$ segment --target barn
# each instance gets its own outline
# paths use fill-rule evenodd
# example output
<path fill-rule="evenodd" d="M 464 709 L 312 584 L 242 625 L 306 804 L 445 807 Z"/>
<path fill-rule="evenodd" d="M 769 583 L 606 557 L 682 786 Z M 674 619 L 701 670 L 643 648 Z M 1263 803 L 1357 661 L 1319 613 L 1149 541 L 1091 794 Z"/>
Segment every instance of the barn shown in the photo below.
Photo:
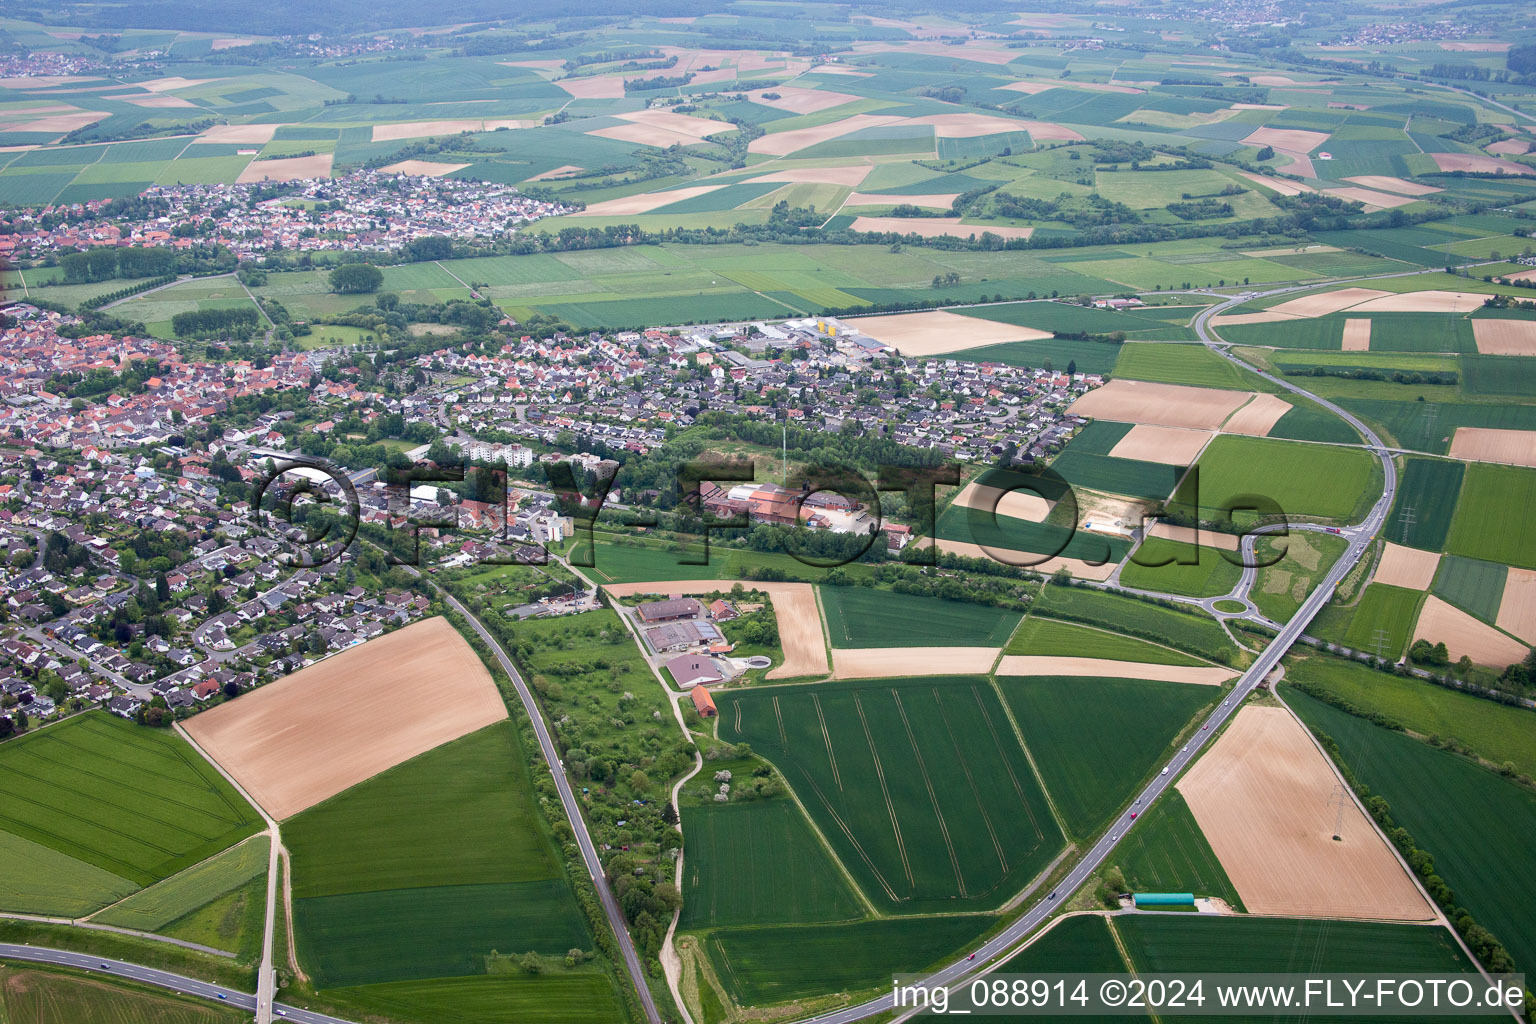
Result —
<path fill-rule="evenodd" d="M 702 685 L 697 685 L 690 692 L 690 696 L 695 707 L 700 716 L 704 718 L 712 718 L 717 716 L 718 712 L 715 704 L 707 689 Z"/>

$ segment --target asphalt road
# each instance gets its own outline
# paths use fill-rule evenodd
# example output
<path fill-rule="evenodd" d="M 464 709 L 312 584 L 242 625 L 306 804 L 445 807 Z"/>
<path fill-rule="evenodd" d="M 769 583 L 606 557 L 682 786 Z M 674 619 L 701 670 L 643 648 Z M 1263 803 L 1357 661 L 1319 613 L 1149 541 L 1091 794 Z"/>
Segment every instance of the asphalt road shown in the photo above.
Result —
<path fill-rule="evenodd" d="M 1389 454 L 1383 450 L 1378 436 L 1348 412 L 1283 380 L 1261 373 L 1265 378 L 1294 393 L 1308 397 L 1349 421 L 1377 450 L 1385 471 L 1384 492 L 1361 523 L 1341 531 L 1350 545 L 1275 638 L 1240 677 L 1227 699 L 1207 717 L 1201 728 L 1077 862 L 1049 895 L 967 957 L 927 976 L 923 982 L 931 987 L 951 986 L 981 971 L 988 962 L 1003 955 L 1055 913 L 1058 901 L 1083 886 L 1104 863 L 1141 814 L 1176 781 L 1249 694 L 1262 683 L 1332 595 L 1339 581 L 1353 568 L 1387 518 L 1396 492 L 1396 471 Z M 803 1020 L 803 1024 L 844 1024 L 893 1010 L 893 997 L 888 993 L 864 1003 Z M 1193 323 L 1202 341 L 1227 359 L 1253 370 L 1219 346 L 1224 344 L 1208 334 L 1208 320 L 1222 311 L 1257 296 L 1253 292 L 1209 307 Z M 1287 288 L 1261 294 L 1272 295 L 1297 289 Z"/>

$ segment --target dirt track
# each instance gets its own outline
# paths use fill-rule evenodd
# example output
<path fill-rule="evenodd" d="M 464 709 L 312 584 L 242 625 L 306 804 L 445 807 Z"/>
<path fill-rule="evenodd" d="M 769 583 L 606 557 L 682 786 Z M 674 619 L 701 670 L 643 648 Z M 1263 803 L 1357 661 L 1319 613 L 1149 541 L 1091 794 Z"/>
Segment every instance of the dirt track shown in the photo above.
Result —
<path fill-rule="evenodd" d="M 1277 707 L 1248 706 L 1239 711 L 1217 742 L 1176 785 L 1248 910 L 1258 914 L 1416 921 L 1432 919 L 1435 914 L 1366 816 L 1346 794 L 1332 767 L 1287 709 Z"/>
<path fill-rule="evenodd" d="M 285 819 L 419 754 L 507 717 L 507 709 L 488 671 L 474 651 L 443 617 L 432 617 L 336 655 L 187 720 L 186 731 L 275 819 Z"/>
<path fill-rule="evenodd" d="M 741 579 L 743 587 L 766 592 L 772 601 L 785 660 L 766 675 L 770 679 L 784 679 L 828 674 L 829 666 L 820 613 L 813 585 L 804 583 L 763 582 Z M 694 595 L 730 590 L 737 580 L 696 580 L 684 581 L 650 582 L 606 585 L 604 589 L 612 596 L 621 597 L 639 594 L 675 595 Z"/>

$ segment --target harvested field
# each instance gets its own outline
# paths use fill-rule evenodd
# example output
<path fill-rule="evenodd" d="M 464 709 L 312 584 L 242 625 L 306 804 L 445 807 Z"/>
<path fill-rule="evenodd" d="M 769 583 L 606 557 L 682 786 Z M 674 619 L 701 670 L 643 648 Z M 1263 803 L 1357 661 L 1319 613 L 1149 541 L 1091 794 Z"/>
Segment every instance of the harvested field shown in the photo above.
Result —
<path fill-rule="evenodd" d="M 1371 329 L 1371 320 L 1367 318 L 1349 318 L 1345 323 L 1342 338 L 1342 351 L 1368 351 L 1370 347 Z"/>
<path fill-rule="evenodd" d="M 782 169 L 748 179 L 744 183 L 821 183 L 841 185 L 856 189 L 873 169 L 873 163 L 837 167 L 798 167 Z M 900 197 L 887 197 L 893 198 L 900 202 Z"/>
<path fill-rule="evenodd" d="M 1110 457 L 1152 462 L 1177 466 L 1192 465 L 1199 453 L 1212 436 L 1212 432 L 1146 424 L 1138 424 L 1116 443 L 1108 453 Z"/>
<path fill-rule="evenodd" d="M 1485 173 L 1517 175 L 1536 175 L 1536 171 L 1525 165 L 1497 157 L 1478 154 L 1446 153 L 1432 153 L 1431 156 L 1440 170 L 1449 172 L 1462 171 Z"/>
<path fill-rule="evenodd" d="M 566 91 L 574 98 L 583 99 L 622 99 L 625 95 L 623 78 L 619 76 L 592 76 L 588 77 L 556 79 L 553 84 Z"/>
<path fill-rule="evenodd" d="M 955 220 L 936 218 L 911 218 L 858 216 L 848 229 L 855 231 L 874 232 L 892 232 L 904 235 L 915 234 L 925 237 L 937 237 L 948 235 L 966 239 L 987 232 L 1006 238 L 1029 238 L 1034 231 L 1034 227 L 1018 227 L 983 225 L 964 225 Z"/>
<path fill-rule="evenodd" d="M 801 114 L 814 113 L 859 100 L 858 96 L 830 91 L 790 86 L 777 86 L 767 90 L 755 90 L 746 94 L 749 100 L 764 105 Z M 775 93 L 777 98 L 769 99 L 764 96 L 764 91 Z"/>
<path fill-rule="evenodd" d="M 98 82 L 103 80 L 97 76 L 52 75 L 0 77 L 0 88 L 15 90 L 34 90 L 87 82 Z"/>
<path fill-rule="evenodd" d="M 1530 467 L 1536 467 L 1536 432 L 1532 431 L 1469 427 L 1457 427 L 1452 438 L 1449 454 L 1452 458 L 1467 461 L 1490 462 Z"/>
<path fill-rule="evenodd" d="M 878 648 L 837 649 L 832 652 L 833 677 L 839 679 L 854 679 L 933 675 L 944 673 L 971 674 L 987 674 L 1001 651 L 996 647 L 895 647 Z"/>
<path fill-rule="evenodd" d="M 1209 322 L 1215 327 L 1271 323 L 1297 320 L 1301 318 L 1269 310 L 1249 313 L 1216 315 Z"/>
<path fill-rule="evenodd" d="M 1033 141 L 1084 141 L 1084 136 L 1072 129 L 1056 123 L 1043 121 L 1015 121 L 1015 128 L 1027 131 Z"/>
<path fill-rule="evenodd" d="M 768 673 L 766 678 L 781 679 L 827 674 L 829 668 L 820 614 L 813 585 L 804 583 L 778 583 L 741 580 L 743 586 L 768 593 L 772 601 L 785 658 L 783 663 Z M 646 594 L 685 595 L 729 591 L 738 580 L 701 580 L 695 581 L 650 582 L 605 585 L 606 592 L 616 597 Z"/>
<path fill-rule="evenodd" d="M 1477 52 L 1503 52 L 1509 50 L 1512 44 L 1507 42 L 1480 42 L 1458 41 L 1444 41 L 1439 43 L 1441 48 L 1450 51 Z"/>
<path fill-rule="evenodd" d="M 1181 666 L 1085 657 L 1004 655 L 996 672 L 1001 676 L 1055 676 L 1133 679 L 1204 685 L 1219 685 L 1237 674 L 1236 670 L 1220 666 Z"/>
<path fill-rule="evenodd" d="M 1507 278 L 1512 281 L 1525 281 L 1536 280 L 1536 270 L 1524 270 L 1500 276 Z"/>
<path fill-rule="evenodd" d="M 1279 303 L 1266 311 L 1298 317 L 1320 317 L 1340 311 L 1370 300 L 1381 298 L 1396 299 L 1397 295 L 1369 288 L 1353 287 L 1317 293 Z"/>
<path fill-rule="evenodd" d="M 857 114 L 828 124 L 767 134 L 751 141 L 748 147 L 750 152 L 781 156 L 867 128 L 904 121 L 900 117 Z"/>
<path fill-rule="evenodd" d="M 443 617 L 433 617 L 346 651 L 195 717 L 186 724 L 187 733 L 274 818 L 287 818 L 419 754 L 507 717 L 507 710 L 494 683 L 478 656 Z"/>
<path fill-rule="evenodd" d="M 668 132 L 691 137 L 696 140 L 706 138 L 712 135 L 735 130 L 735 125 L 726 121 L 698 117 L 661 110 L 647 110 L 618 114 L 619 118 L 637 124 L 664 130 Z"/>
<path fill-rule="evenodd" d="M 435 177 L 445 175 L 468 166 L 468 163 L 441 163 L 423 160 L 405 160 L 380 168 L 380 172 L 420 176 L 426 176 Z"/>
<path fill-rule="evenodd" d="M 219 143 L 239 145 L 264 144 L 271 141 L 277 129 L 282 126 L 275 124 L 249 124 L 245 125 L 215 125 L 202 132 L 199 138 L 206 143 Z"/>
<path fill-rule="evenodd" d="M 1234 103 L 1231 108 L 1235 110 L 1282 110 L 1289 109 L 1287 105 L 1283 104 L 1241 103 Z"/>
<path fill-rule="evenodd" d="M 943 311 L 926 312 L 854 318 L 847 321 L 864 334 L 897 349 L 904 355 L 917 357 L 949 353 L 991 344 L 1052 338 L 1049 332 L 965 316 Z"/>
<path fill-rule="evenodd" d="M 1398 195 L 1364 188 L 1348 187 L 1325 189 L 1326 194 L 1348 201 L 1356 201 L 1365 205 L 1368 213 L 1371 209 L 1393 208 L 1409 204 L 1418 200 L 1412 197 Z"/>
<path fill-rule="evenodd" d="M 1240 175 L 1260 185 L 1270 189 L 1282 195 L 1291 196 L 1314 190 L 1300 183 L 1272 176 L 1249 172 L 1239 172 Z"/>
<path fill-rule="evenodd" d="M 1330 139 L 1328 133 L 1294 129 L 1282 129 L 1260 128 L 1242 140 L 1246 145 L 1259 146 L 1267 146 L 1292 153 L 1307 154 Z"/>
<path fill-rule="evenodd" d="M 1404 546 L 1386 541 L 1380 561 L 1372 578 L 1372 582 L 1421 591 L 1427 590 L 1432 582 L 1440 560 L 1439 553 Z"/>
<path fill-rule="evenodd" d="M 1531 143 L 1522 139 L 1508 139 L 1485 146 L 1487 153 L 1503 156 L 1516 155 L 1522 155 L 1530 151 L 1532 147 Z"/>
<path fill-rule="evenodd" d="M 1147 538 L 1158 539 L 1231 551 L 1238 551 L 1240 547 L 1240 540 L 1236 535 L 1210 531 L 1198 531 L 1190 527 L 1178 526 L 1159 521 L 1147 531 Z"/>
<path fill-rule="evenodd" d="M 170 95 L 153 95 L 145 96 L 133 95 L 120 97 L 125 101 L 144 108 L 194 108 L 196 104 L 176 96 Z"/>
<path fill-rule="evenodd" d="M 1383 175 L 1359 175 L 1349 177 L 1344 180 L 1372 189 L 1396 193 L 1409 196 L 1422 196 L 1442 191 L 1440 188 L 1414 183 L 1398 177 Z"/>
<path fill-rule="evenodd" d="M 1098 581 L 1103 581 L 1113 574 L 1117 564 L 1112 562 L 1095 565 L 1080 559 L 1064 556 L 1057 556 L 1027 566 L 1031 570 L 1048 576 L 1059 568 L 1066 568 L 1075 578 Z M 984 546 L 969 542 L 939 539 L 934 542 L 939 551 L 974 558 L 985 558 L 1009 564 L 1020 564 L 1025 555 L 1019 552 L 998 550 L 995 554 Z"/>
<path fill-rule="evenodd" d="M 1455 292 L 1433 290 L 1394 294 L 1369 300 L 1351 308 L 1352 312 L 1470 313 L 1482 307 L 1488 296 L 1477 293 Z"/>
<path fill-rule="evenodd" d="M 210 82 L 214 79 L 189 79 L 178 76 L 170 76 L 137 83 L 138 88 L 144 89 L 152 92 L 162 92 L 190 88 Z"/>
<path fill-rule="evenodd" d="M 959 193 L 918 195 L 884 195 L 855 192 L 849 195 L 843 205 L 844 207 L 867 206 L 890 206 L 900 204 L 908 204 L 920 207 L 950 209 Z"/>
<path fill-rule="evenodd" d="M 394 141 L 440 135 L 451 135 L 467 132 L 493 131 L 502 127 L 516 129 L 529 127 L 534 123 L 526 120 L 503 118 L 486 119 L 449 119 L 430 121 L 420 121 L 373 125 L 372 140 L 376 142 Z"/>
<path fill-rule="evenodd" d="M 1027 490 L 1006 491 L 999 487 L 983 485 L 978 481 L 972 481 L 955 498 L 953 504 L 992 512 L 999 515 L 1031 522 L 1044 522 L 1053 504 L 1040 495 Z"/>
<path fill-rule="evenodd" d="M 1508 570 L 1496 623 L 1499 627 L 1520 638 L 1536 644 L 1536 572 L 1511 566 Z"/>
<path fill-rule="evenodd" d="M 1294 406 L 1273 394 L 1259 393 L 1225 422 L 1221 429 L 1223 433 L 1240 434 L 1249 436 L 1266 437 L 1282 417 L 1291 411 Z"/>
<path fill-rule="evenodd" d="M 1062 83 L 1046 81 L 1021 81 L 997 87 L 1002 89 L 1034 95 L 1057 87 Z"/>
<path fill-rule="evenodd" d="M 591 204 L 583 210 L 570 215 L 574 217 L 607 216 L 616 216 L 647 213 L 658 208 L 715 191 L 724 186 L 714 185 L 710 186 L 699 186 L 627 196 Z"/>
<path fill-rule="evenodd" d="M 1075 401 L 1069 409 L 1070 414 L 1118 421 L 1215 431 L 1230 416 L 1254 396 L 1248 392 L 1116 379 L 1100 388 L 1090 391 Z"/>
<path fill-rule="evenodd" d="M 252 161 L 237 179 L 237 183 L 268 181 L 286 181 L 329 177 L 334 157 L 334 153 L 322 153 L 311 156 Z"/>
<path fill-rule="evenodd" d="M 575 165 L 565 165 L 545 171 L 526 180 L 531 181 L 539 181 L 556 179 L 585 170 L 585 168 Z"/>
<path fill-rule="evenodd" d="M 934 126 L 937 138 L 965 138 L 1007 133 L 1026 129 L 1025 122 L 979 113 L 955 113 L 923 116 L 904 120 L 906 124 Z"/>
<path fill-rule="evenodd" d="M 45 133 L 57 133 L 61 135 L 90 125 L 112 115 L 104 112 L 78 111 L 80 112 L 48 115 L 30 120 L 0 124 L 0 130 L 12 130 Z"/>
<path fill-rule="evenodd" d="M 1485 355 L 1536 356 L 1536 321 L 1493 319 L 1473 319 L 1472 326 L 1478 352 Z"/>
<path fill-rule="evenodd" d="M 1444 641 L 1453 662 L 1465 654 L 1476 664 L 1498 669 L 1519 661 L 1526 655 L 1527 647 L 1436 596 L 1428 595 L 1413 633 L 1413 640 L 1423 639 L 1432 644 Z"/>
<path fill-rule="evenodd" d="M 1249 912 L 1259 914 L 1417 921 L 1434 918 L 1434 913 L 1365 814 L 1352 801 L 1339 806 L 1340 783 L 1330 763 L 1290 712 L 1284 708 L 1253 706 L 1243 708 L 1214 745 L 1176 785 Z M 1334 841 L 1335 826 L 1343 840 Z"/>

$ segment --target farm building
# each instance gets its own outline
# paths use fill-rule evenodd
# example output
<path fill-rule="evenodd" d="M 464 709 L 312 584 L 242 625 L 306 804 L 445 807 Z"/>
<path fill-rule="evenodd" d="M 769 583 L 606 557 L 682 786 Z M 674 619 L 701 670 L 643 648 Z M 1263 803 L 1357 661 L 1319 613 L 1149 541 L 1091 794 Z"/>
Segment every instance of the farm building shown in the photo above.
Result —
<path fill-rule="evenodd" d="M 696 686 L 721 682 L 728 677 L 716 660 L 706 656 L 686 654 L 669 660 L 665 665 L 680 689 L 689 689 Z"/>
<path fill-rule="evenodd" d="M 646 630 L 645 635 L 647 642 L 655 653 L 684 650 L 690 647 L 709 644 L 723 639 L 723 635 L 713 624 L 706 621 L 692 620 L 666 623 Z"/>
<path fill-rule="evenodd" d="M 1193 907 L 1195 903 L 1194 895 L 1190 893 L 1135 893 L 1132 898 L 1136 907 Z"/>
<path fill-rule="evenodd" d="M 641 620 L 649 623 L 673 621 L 692 618 L 700 614 L 702 607 L 698 601 L 692 598 L 675 598 L 667 600 L 643 603 L 637 606 L 636 612 Z"/>
<path fill-rule="evenodd" d="M 707 689 L 702 685 L 697 685 L 690 692 L 690 696 L 697 711 L 702 718 L 709 718 L 716 717 L 718 713 L 716 706 Z"/>

